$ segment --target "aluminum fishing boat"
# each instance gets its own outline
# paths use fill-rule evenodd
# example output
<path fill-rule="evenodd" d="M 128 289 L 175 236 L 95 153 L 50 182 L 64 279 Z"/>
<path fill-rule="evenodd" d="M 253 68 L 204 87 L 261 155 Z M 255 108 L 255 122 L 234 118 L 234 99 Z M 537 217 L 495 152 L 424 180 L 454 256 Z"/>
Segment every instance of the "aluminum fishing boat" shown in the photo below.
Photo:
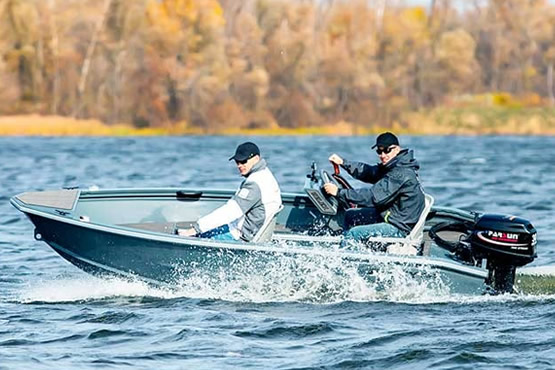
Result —
<path fill-rule="evenodd" d="M 114 275 L 143 280 L 153 284 L 171 285 L 193 273 L 214 274 L 239 266 L 248 266 L 249 273 L 263 274 L 266 266 L 277 259 L 290 258 L 300 261 L 308 259 L 334 260 L 355 266 L 360 275 L 372 283 L 375 271 L 390 268 L 400 268 L 415 279 L 437 279 L 452 292 L 464 294 L 511 293 L 519 288 L 515 284 L 516 269 L 533 261 L 536 256 L 536 231 L 529 221 L 513 216 L 480 214 L 451 208 L 433 206 L 433 198 L 427 194 L 425 209 L 413 231 L 405 238 L 373 238 L 363 245 L 342 243 L 344 207 L 322 192 L 322 184 L 328 181 L 337 181 L 342 186 L 349 186 L 340 175 L 313 169 L 307 176 L 303 193 L 283 193 L 283 209 L 268 222 L 250 243 L 175 236 L 175 228 L 186 227 L 203 215 L 220 206 L 233 195 L 233 191 L 165 188 L 96 190 L 69 189 L 22 193 L 11 198 L 11 204 L 30 218 L 34 226 L 34 238 L 46 243 L 65 259 L 85 271 L 97 275 Z"/>

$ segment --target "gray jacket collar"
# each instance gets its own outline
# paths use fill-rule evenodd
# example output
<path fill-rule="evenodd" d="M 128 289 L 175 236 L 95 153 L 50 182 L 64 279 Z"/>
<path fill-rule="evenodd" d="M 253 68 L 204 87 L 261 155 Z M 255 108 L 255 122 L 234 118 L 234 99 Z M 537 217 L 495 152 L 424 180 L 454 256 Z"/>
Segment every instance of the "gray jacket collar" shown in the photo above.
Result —
<path fill-rule="evenodd" d="M 266 162 L 265 160 L 261 158 L 252 168 L 251 171 L 244 175 L 245 178 L 249 176 L 253 173 L 257 172 L 266 168 L 267 166 Z"/>

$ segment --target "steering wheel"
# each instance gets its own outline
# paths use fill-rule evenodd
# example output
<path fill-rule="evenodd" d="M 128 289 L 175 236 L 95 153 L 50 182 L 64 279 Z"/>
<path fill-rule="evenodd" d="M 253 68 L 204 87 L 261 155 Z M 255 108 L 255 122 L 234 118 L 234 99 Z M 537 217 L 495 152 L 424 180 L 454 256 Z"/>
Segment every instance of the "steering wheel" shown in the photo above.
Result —
<path fill-rule="evenodd" d="M 340 169 L 338 164 L 332 162 L 332 164 L 334 168 L 334 173 L 332 176 L 333 181 L 330 182 L 334 183 L 340 189 L 353 189 L 353 188 L 350 184 L 344 177 L 340 175 Z M 341 202 L 341 205 L 346 209 L 353 208 L 357 208 L 359 207 L 355 204 L 350 202 Z"/>
<path fill-rule="evenodd" d="M 327 201 L 331 204 L 333 208 L 337 210 L 338 204 L 338 200 L 333 196 L 324 191 L 324 185 L 327 183 L 331 183 L 341 188 L 341 185 L 331 176 L 329 174 L 326 170 L 321 170 L 320 173 L 320 182 L 319 187 L 320 185 L 321 192 Z"/>
<path fill-rule="evenodd" d="M 320 173 L 320 177 L 322 184 L 321 182 L 321 187 L 323 187 L 323 185 L 327 183 L 331 183 L 337 186 L 339 187 L 337 188 L 342 188 L 342 185 L 332 176 L 330 176 L 328 172 L 324 170 L 321 170 Z"/>
<path fill-rule="evenodd" d="M 350 184 L 344 177 L 340 175 L 340 168 L 337 164 L 332 162 L 332 164 L 334 168 L 334 173 L 332 176 L 335 181 L 335 186 L 336 184 L 339 188 L 346 189 L 353 189 L 353 188 Z"/>

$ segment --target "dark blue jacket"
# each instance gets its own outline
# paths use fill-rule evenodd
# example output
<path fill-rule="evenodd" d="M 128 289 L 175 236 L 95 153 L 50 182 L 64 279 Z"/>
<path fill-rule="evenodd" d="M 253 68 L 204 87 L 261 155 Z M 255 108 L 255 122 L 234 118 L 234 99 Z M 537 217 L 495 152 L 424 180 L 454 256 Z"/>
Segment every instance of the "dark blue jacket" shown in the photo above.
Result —
<path fill-rule="evenodd" d="M 344 202 L 351 203 L 364 207 L 375 207 L 385 221 L 408 233 L 412 230 L 425 206 L 425 197 L 417 173 L 419 166 L 418 162 L 414 158 L 412 150 L 403 149 L 398 155 L 385 165 L 380 164 L 372 165 L 344 160 L 343 168 L 353 177 L 364 182 L 374 184 L 371 188 L 351 189 L 340 189 L 337 197 Z"/>

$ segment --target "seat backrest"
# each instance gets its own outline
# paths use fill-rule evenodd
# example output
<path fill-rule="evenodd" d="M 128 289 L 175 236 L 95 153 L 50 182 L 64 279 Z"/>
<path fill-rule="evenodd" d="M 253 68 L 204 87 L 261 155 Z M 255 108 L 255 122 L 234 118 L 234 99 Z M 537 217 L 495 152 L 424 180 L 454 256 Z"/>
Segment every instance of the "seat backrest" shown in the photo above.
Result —
<path fill-rule="evenodd" d="M 284 208 L 281 204 L 277 211 L 270 217 L 266 219 L 266 220 L 259 230 L 255 235 L 251 241 L 252 242 L 265 242 L 271 240 L 276 223 L 278 214 Z"/>
<path fill-rule="evenodd" d="M 431 195 L 424 193 L 425 199 L 425 206 L 416 224 L 410 233 L 406 238 L 412 242 L 417 242 L 418 244 L 422 242 L 423 238 L 423 233 L 426 219 L 434 203 L 434 199 Z"/>

